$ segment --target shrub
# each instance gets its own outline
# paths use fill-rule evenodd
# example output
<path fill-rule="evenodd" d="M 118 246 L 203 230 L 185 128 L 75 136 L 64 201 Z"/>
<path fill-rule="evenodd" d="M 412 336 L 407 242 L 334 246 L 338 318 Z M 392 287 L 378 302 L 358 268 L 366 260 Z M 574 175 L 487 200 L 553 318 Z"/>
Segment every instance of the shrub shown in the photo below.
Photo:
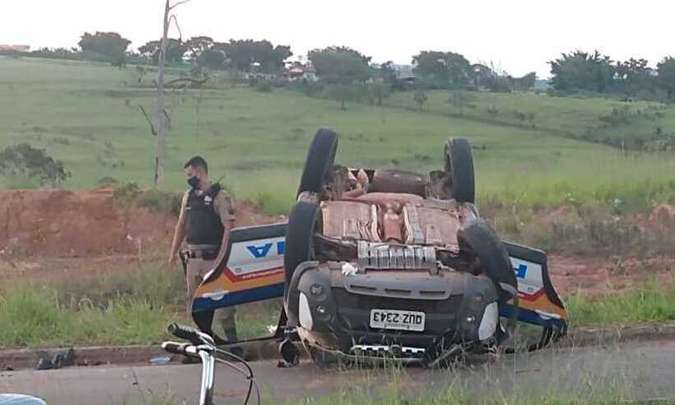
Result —
<path fill-rule="evenodd" d="M 134 182 L 131 182 L 119 185 L 113 190 L 113 197 L 117 203 L 128 206 L 136 206 L 146 208 L 165 214 L 176 216 L 179 214 L 182 199 L 182 195 L 179 193 L 164 191 L 155 189 L 143 190 Z"/>
<path fill-rule="evenodd" d="M 599 120 L 611 126 L 615 126 L 626 125 L 631 122 L 631 116 L 630 111 L 628 107 L 618 108 L 614 107 L 609 114 L 601 115 L 599 118 Z"/>
<path fill-rule="evenodd" d="M 176 217 L 179 216 L 182 199 L 181 194 L 173 192 L 168 192 L 155 189 L 151 189 L 142 192 L 139 196 L 137 202 L 139 206 L 163 213 L 172 215 Z"/>
<path fill-rule="evenodd" d="M 114 178 L 109 176 L 105 176 L 96 182 L 96 186 L 100 187 L 104 187 L 115 186 L 119 184 L 118 180 Z"/>
<path fill-rule="evenodd" d="M 256 82 L 254 87 L 256 91 L 266 93 L 272 92 L 273 88 L 271 82 L 266 80 L 264 80 Z"/>
<path fill-rule="evenodd" d="M 124 204 L 130 204 L 134 203 L 140 194 L 141 190 L 139 186 L 134 182 L 130 182 L 128 183 L 120 184 L 114 189 L 113 193 L 113 197 L 115 200 Z"/>
<path fill-rule="evenodd" d="M 285 195 L 278 195 L 280 194 L 268 191 L 261 191 L 254 197 L 254 201 L 265 213 L 272 214 L 287 214 L 290 210 L 290 203 Z"/>
<path fill-rule="evenodd" d="M 46 184 L 53 185 L 57 185 L 71 176 L 71 173 L 64 168 L 63 162 L 54 159 L 50 156 L 42 149 L 36 149 L 26 143 L 9 146 L 0 152 L 0 173 L 9 178 L 22 178 L 37 182 L 41 186 Z"/>

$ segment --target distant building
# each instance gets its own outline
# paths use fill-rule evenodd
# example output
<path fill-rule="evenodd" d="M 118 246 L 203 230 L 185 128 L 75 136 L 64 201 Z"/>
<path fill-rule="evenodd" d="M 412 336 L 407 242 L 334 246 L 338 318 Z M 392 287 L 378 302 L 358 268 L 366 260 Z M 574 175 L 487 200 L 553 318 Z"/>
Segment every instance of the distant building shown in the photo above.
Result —
<path fill-rule="evenodd" d="M 30 46 L 28 45 L 10 45 L 0 44 L 0 52 L 29 52 L 30 50 Z"/>
<path fill-rule="evenodd" d="M 288 65 L 286 69 L 285 75 L 288 81 L 294 82 L 295 81 L 305 81 L 314 82 L 318 80 L 315 69 L 310 62 L 303 63 L 299 62 L 295 62 Z"/>

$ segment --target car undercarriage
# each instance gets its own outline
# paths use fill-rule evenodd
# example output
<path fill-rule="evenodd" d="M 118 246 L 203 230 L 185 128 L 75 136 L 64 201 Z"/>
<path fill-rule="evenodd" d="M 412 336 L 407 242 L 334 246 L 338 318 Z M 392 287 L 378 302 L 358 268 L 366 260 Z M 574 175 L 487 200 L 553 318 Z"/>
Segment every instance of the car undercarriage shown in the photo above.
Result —
<path fill-rule="evenodd" d="M 238 264 L 228 258 L 205 281 L 194 300 L 195 320 L 202 330 L 210 332 L 209 316 L 215 308 L 283 295 L 283 314 L 275 337 L 283 341 L 284 357 L 292 360 L 295 352 L 287 348 L 295 341 L 300 341 L 316 362 L 325 363 L 338 359 L 393 358 L 403 362 L 441 363 L 466 353 L 506 350 L 513 339 L 516 320 L 541 327 L 541 336 L 525 349 L 541 348 L 566 333 L 566 310 L 550 282 L 545 253 L 536 249 L 502 241 L 479 213 L 475 199 L 475 179 L 471 146 L 465 139 L 450 139 L 443 149 L 444 169 L 421 174 L 391 169 L 352 168 L 335 164 L 338 137 L 333 131 L 320 129 L 310 146 L 297 195 L 297 199 L 282 232 L 277 224 L 243 232 L 233 231 L 233 250 L 238 240 L 248 243 L 284 236 L 283 249 L 275 260 L 283 260 L 283 268 L 270 269 L 251 264 L 251 274 L 278 274 L 265 285 L 237 289 L 237 282 L 226 274 Z M 223 294 L 211 292 L 207 302 L 204 291 L 215 289 L 220 282 Z"/>

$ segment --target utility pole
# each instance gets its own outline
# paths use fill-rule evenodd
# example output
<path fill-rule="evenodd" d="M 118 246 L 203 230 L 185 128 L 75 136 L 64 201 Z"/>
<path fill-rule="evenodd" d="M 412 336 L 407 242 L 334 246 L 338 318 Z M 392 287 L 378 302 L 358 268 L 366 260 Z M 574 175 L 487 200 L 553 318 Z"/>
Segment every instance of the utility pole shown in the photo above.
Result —
<path fill-rule="evenodd" d="M 154 175 L 154 183 L 156 187 L 162 182 L 164 165 L 166 158 L 166 141 L 168 133 L 168 113 L 166 109 L 165 93 L 164 89 L 165 85 L 165 73 L 166 53 L 168 45 L 168 33 L 172 19 L 180 31 L 175 15 L 171 15 L 171 11 L 176 7 L 189 1 L 185 0 L 170 4 L 170 0 L 166 0 L 165 4 L 163 20 L 163 30 L 158 59 L 158 74 L 156 84 L 157 91 L 155 104 L 154 119 L 156 131 L 155 148 Z"/>

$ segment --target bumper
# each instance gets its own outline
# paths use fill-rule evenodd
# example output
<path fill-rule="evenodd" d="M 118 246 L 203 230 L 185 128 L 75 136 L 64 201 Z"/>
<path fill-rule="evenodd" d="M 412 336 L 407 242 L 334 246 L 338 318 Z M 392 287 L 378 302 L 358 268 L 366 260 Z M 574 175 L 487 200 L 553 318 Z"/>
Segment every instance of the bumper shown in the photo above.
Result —
<path fill-rule="evenodd" d="M 304 269 L 290 286 L 289 301 L 298 300 L 298 323 L 302 331 L 301 336 L 306 343 L 321 349 L 340 352 L 344 355 L 383 355 L 412 359 L 433 358 L 459 345 L 487 343 L 494 333 L 487 338 L 481 326 L 487 307 L 496 301 L 497 293 L 491 281 L 486 278 L 463 273 L 450 272 L 444 275 L 408 274 L 398 276 L 383 272 L 345 276 L 327 266 L 323 265 Z M 424 327 L 423 331 L 380 329 L 369 326 L 372 309 L 395 310 L 425 312 Z M 429 284 L 436 286 L 433 295 L 428 290 Z"/>

